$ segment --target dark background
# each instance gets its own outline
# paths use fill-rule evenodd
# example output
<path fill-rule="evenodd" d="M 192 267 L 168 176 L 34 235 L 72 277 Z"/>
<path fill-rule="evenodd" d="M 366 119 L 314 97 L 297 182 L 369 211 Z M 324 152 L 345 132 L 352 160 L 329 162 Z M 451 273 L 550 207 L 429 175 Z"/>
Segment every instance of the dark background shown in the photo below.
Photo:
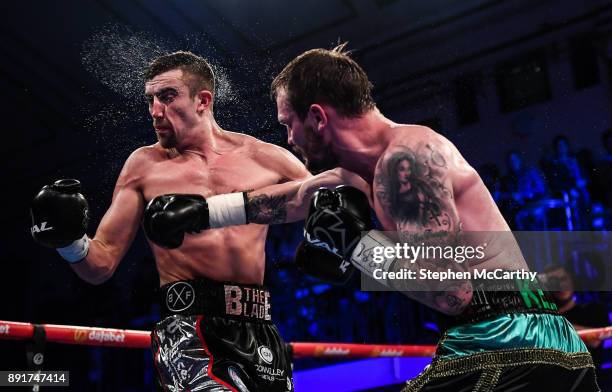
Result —
<path fill-rule="evenodd" d="M 379 108 L 395 121 L 428 125 L 450 138 L 475 167 L 495 168 L 494 181 L 505 172 L 505 154 L 511 148 L 519 151 L 526 164 L 544 170 L 542 163 L 551 157 L 553 136 L 562 133 L 568 137 L 573 154 L 583 153 L 581 163 L 591 196 L 588 203 L 572 205 L 577 221 L 571 228 L 584 230 L 609 228 L 609 190 L 597 184 L 610 182 L 609 172 L 599 170 L 598 159 L 606 156 L 600 140 L 611 124 L 612 4 L 605 1 L 496 1 L 318 0 L 306 2 L 256 1 L 128 1 L 88 0 L 55 2 L 33 1 L 1 3 L 0 47 L 1 99 L 2 181 L 3 267 L 0 278 L 0 320 L 142 329 L 150 329 L 158 314 L 152 297 L 158 280 L 151 254 L 141 233 L 111 280 L 98 287 L 80 281 L 55 252 L 35 246 L 29 235 L 29 203 L 41 186 L 60 178 L 80 178 L 92 211 L 91 236 L 110 202 L 113 185 L 125 159 L 135 148 L 156 142 L 142 95 L 141 69 L 153 56 L 176 50 L 191 50 L 209 59 L 215 67 L 219 87 L 215 109 L 219 124 L 226 129 L 248 133 L 284 147 L 285 136 L 275 119 L 275 106 L 268 96 L 268 86 L 274 75 L 294 56 L 313 47 L 327 47 L 348 40 L 354 55 L 372 79 Z M 274 313 L 286 341 L 326 340 L 377 343 L 434 343 L 436 338 L 436 313 L 406 299 L 389 293 L 365 294 L 357 291 L 358 281 L 346 287 L 330 287 L 300 276 L 292 265 L 292 254 L 299 237 L 299 225 L 271 229 L 268 247 L 267 282 L 275 293 Z M 96 349 L 49 344 L 47 369 L 71 369 L 72 390 L 151 391 L 152 375 L 150 353 L 140 350 Z M 24 342 L 0 342 L 0 369 L 26 369 Z M 318 366 L 326 361 L 304 360 L 296 363 L 296 369 Z M 606 294 L 586 295 L 586 300 L 609 302 Z M 538 229 L 567 229 L 566 222 Z M 516 210 L 503 211 L 514 222 Z M 543 171 L 546 183 L 551 184 L 550 172 Z M 341 325 L 334 314 L 343 314 Z M 559 198 L 552 190 L 547 197 Z"/>

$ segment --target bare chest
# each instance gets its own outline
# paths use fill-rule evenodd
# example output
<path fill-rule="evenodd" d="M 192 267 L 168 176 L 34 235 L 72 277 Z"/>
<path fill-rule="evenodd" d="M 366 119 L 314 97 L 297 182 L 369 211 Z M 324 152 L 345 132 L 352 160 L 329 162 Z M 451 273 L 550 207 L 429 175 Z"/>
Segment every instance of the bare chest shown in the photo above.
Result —
<path fill-rule="evenodd" d="M 207 197 L 218 194 L 245 191 L 259 188 L 277 183 L 279 179 L 278 174 L 260 166 L 250 158 L 226 158 L 222 157 L 208 163 L 198 157 L 178 157 L 151 164 L 143 177 L 141 187 L 147 201 L 159 195 L 171 193 L 198 194 Z"/>

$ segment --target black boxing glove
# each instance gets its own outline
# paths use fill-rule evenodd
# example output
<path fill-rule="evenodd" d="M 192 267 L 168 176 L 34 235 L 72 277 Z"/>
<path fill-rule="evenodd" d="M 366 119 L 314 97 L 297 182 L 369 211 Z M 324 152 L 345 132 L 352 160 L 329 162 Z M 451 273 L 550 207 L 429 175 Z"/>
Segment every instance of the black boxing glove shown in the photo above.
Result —
<path fill-rule="evenodd" d="M 76 262 L 82 260 L 87 254 L 89 247 L 89 240 L 85 234 L 89 219 L 89 210 L 87 201 L 80 192 L 81 188 L 80 181 L 73 179 L 61 179 L 50 185 L 44 186 L 34 199 L 30 210 L 32 222 L 31 233 L 35 241 L 43 246 L 57 249 L 61 256 L 70 262 Z"/>
<path fill-rule="evenodd" d="M 149 202 L 144 211 L 143 224 L 146 235 L 152 242 L 160 246 L 171 249 L 177 248 L 182 244 L 185 233 L 197 233 L 204 229 L 209 228 L 208 206 L 206 200 L 200 195 L 169 194 L 156 197 Z"/>
<path fill-rule="evenodd" d="M 321 187 L 313 196 L 304 230 L 305 239 L 299 246 L 296 252 L 296 261 L 298 268 L 305 273 L 333 283 L 345 283 L 355 270 L 349 260 L 363 233 L 371 230 L 372 226 L 369 203 L 365 194 L 354 187 L 346 186 L 340 186 L 333 190 Z"/>
<path fill-rule="evenodd" d="M 205 199 L 200 195 L 178 194 L 170 194 L 158 196 L 151 200 L 145 209 L 143 220 L 143 224 L 146 235 L 154 243 L 160 246 L 171 249 L 178 248 L 182 243 L 186 233 L 191 234 L 212 228 L 218 228 L 235 225 L 247 224 L 246 201 L 246 193 L 238 192 L 213 196 Z"/>

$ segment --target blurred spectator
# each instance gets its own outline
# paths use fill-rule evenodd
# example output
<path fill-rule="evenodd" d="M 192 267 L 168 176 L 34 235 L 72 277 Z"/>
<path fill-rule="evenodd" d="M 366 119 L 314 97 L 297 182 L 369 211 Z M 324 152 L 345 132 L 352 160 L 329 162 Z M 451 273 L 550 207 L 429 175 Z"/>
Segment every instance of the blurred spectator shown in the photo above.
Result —
<path fill-rule="evenodd" d="M 610 325 L 608 313 L 606 305 L 598 302 L 580 303 L 576 302 L 573 279 L 571 275 L 563 266 L 557 265 L 546 267 L 545 272 L 548 287 L 553 290 L 552 294 L 559 309 L 559 313 L 566 317 L 572 324 L 576 330 L 604 327 Z M 599 369 L 601 365 L 603 357 L 603 341 L 598 339 L 590 339 L 585 342 L 593 357 L 596 368 Z"/>
<path fill-rule="evenodd" d="M 543 177 L 539 170 L 534 167 L 528 167 L 523 164 L 523 160 L 520 153 L 516 151 L 510 151 L 507 155 L 508 172 L 501 180 L 502 191 L 517 202 L 518 204 L 523 205 L 527 202 L 545 196 L 546 189 Z"/>
<path fill-rule="evenodd" d="M 567 137 L 563 135 L 557 135 L 553 141 L 553 154 L 548 160 L 544 162 L 544 169 L 549 189 L 553 197 L 560 198 L 570 206 L 572 212 L 572 216 L 568 218 L 568 229 L 573 230 L 589 227 L 587 216 L 584 215 L 590 207 L 590 197 L 587 188 L 587 181 L 584 172 L 575 156 L 571 152 L 569 141 Z"/>
<path fill-rule="evenodd" d="M 546 193 L 546 189 L 544 180 L 539 170 L 533 167 L 528 167 L 523 164 L 523 160 L 521 154 L 516 151 L 509 151 L 507 155 L 507 172 L 501 180 L 501 192 L 499 196 L 499 202 L 500 208 L 512 228 L 516 228 L 516 217 L 520 209 L 524 207 L 529 202 L 542 198 Z"/>
<path fill-rule="evenodd" d="M 553 155 L 545 164 L 545 172 L 549 187 L 552 192 L 578 192 L 576 191 L 586 192 L 586 186 L 587 182 L 582 170 L 575 156 L 571 153 L 570 148 L 569 141 L 565 135 L 557 135 L 553 141 Z"/>

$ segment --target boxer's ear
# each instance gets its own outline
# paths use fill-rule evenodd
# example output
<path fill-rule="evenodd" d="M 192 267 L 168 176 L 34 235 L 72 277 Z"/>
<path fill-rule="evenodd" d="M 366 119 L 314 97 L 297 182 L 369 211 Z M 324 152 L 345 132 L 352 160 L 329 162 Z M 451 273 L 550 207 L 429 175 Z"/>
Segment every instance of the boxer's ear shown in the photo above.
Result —
<path fill-rule="evenodd" d="M 328 122 L 328 118 L 324 108 L 317 104 L 312 104 L 309 108 L 308 115 L 313 125 L 314 130 L 318 133 L 322 133 L 323 129 L 327 126 Z"/>
<path fill-rule="evenodd" d="M 200 113 L 204 111 L 204 110 L 212 107 L 212 103 L 213 97 L 211 92 L 207 90 L 200 90 L 196 95 L 196 99 L 200 99 L 196 110 Z"/>

